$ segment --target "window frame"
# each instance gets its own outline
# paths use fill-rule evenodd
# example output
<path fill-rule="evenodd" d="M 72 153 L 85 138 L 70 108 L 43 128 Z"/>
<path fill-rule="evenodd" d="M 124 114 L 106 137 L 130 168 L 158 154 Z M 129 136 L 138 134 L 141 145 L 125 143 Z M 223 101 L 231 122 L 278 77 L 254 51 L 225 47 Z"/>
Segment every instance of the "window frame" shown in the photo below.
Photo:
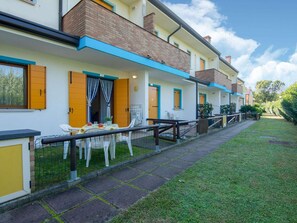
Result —
<path fill-rule="evenodd" d="M 19 64 L 6 62 L 0 61 L 0 65 L 4 65 L 8 66 L 15 67 L 23 68 L 24 70 L 23 77 L 24 81 L 24 93 L 23 91 L 24 99 L 24 105 L 20 106 L 14 105 L 6 105 L 0 104 L 0 109 L 28 109 L 28 65 Z"/>
<path fill-rule="evenodd" d="M 174 88 L 173 91 L 173 109 L 176 110 L 181 110 L 182 108 L 182 89 Z M 179 91 L 177 92 L 179 92 L 179 106 L 175 106 L 175 92 Z"/>

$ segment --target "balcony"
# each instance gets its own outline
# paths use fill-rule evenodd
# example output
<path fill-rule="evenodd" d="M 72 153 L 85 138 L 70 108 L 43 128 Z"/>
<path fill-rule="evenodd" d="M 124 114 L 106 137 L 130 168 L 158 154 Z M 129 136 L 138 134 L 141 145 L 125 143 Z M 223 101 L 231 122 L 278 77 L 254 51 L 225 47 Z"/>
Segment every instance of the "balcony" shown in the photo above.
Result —
<path fill-rule="evenodd" d="M 200 79 L 200 80 L 208 82 L 212 82 L 225 87 L 229 90 L 231 91 L 232 89 L 231 85 L 232 87 L 231 81 L 232 80 L 228 79 L 228 76 L 215 69 L 207 69 L 209 70 L 196 71 L 195 74 L 196 78 Z"/>
<path fill-rule="evenodd" d="M 188 73 L 190 68 L 190 56 L 185 52 L 175 47 L 135 24 L 113 12 L 105 8 L 90 0 L 82 0 L 63 17 L 63 31 L 71 34 L 81 36 L 79 37 L 88 36 L 95 39 L 134 53 L 178 69 Z"/>
<path fill-rule="evenodd" d="M 236 83 L 232 84 L 232 92 L 236 92 L 237 93 L 243 94 L 243 89 L 242 85 L 240 85 Z"/>

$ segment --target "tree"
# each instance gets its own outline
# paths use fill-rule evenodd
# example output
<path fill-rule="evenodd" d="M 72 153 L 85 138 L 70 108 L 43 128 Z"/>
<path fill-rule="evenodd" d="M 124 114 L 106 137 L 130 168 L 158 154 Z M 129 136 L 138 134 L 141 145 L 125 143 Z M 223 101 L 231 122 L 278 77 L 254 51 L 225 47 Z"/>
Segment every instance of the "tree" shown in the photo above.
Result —
<path fill-rule="evenodd" d="M 256 102 L 259 103 L 264 103 L 274 101 L 278 99 L 280 93 L 282 92 L 285 85 L 284 83 L 278 80 L 274 81 L 266 80 L 261 80 L 263 81 L 258 81 L 256 84 L 255 96 L 254 97 Z"/>

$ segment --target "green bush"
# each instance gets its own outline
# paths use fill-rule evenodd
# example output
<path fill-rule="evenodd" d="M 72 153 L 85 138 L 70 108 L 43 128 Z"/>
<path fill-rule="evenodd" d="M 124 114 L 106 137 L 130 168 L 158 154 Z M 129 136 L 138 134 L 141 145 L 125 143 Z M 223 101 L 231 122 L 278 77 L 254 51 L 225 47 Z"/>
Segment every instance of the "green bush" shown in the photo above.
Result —
<path fill-rule="evenodd" d="M 292 122 L 296 125 L 297 123 L 297 82 L 294 83 L 294 84 L 289 87 L 286 91 L 282 93 L 281 98 L 281 103 L 280 101 L 282 111 L 285 115 L 285 116 L 282 114 L 284 118 Z"/>

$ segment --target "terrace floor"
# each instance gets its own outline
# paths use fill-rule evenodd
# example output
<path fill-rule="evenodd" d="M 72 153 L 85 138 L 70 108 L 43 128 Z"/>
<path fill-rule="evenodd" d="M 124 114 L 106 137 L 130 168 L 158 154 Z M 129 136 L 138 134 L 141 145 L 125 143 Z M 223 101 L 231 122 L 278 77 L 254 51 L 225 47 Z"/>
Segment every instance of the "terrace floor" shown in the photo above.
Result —
<path fill-rule="evenodd" d="M 212 133 L 186 143 L 178 145 L 171 149 L 164 151 L 159 154 L 109 173 L 79 184 L 62 192 L 47 196 L 41 199 L 13 210 L 0 214 L 0 223 L 9 222 L 104 222 L 109 220 L 123 210 L 127 208 L 146 196 L 195 163 L 216 149 L 223 143 L 229 140 L 254 123 L 254 121 L 249 120 L 230 127 L 224 130 Z"/>

